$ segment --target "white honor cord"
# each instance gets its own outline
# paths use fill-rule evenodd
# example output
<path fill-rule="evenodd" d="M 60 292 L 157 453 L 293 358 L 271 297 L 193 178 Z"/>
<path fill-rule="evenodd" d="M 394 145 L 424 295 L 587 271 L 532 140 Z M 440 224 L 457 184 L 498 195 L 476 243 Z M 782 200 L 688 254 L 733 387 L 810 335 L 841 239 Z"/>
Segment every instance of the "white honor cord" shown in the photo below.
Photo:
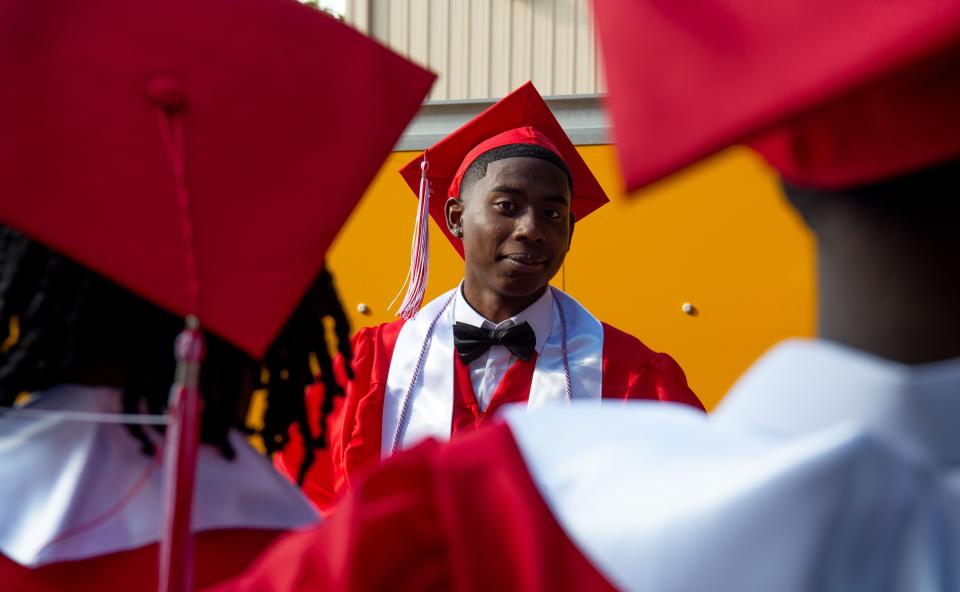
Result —
<path fill-rule="evenodd" d="M 166 425 L 170 421 L 167 415 L 105 413 L 70 411 L 8 407 L 0 407 L 0 417 L 15 419 L 19 418 L 28 419 L 46 419 L 50 418 L 63 420 L 96 423 L 135 425 Z"/>
<path fill-rule="evenodd" d="M 412 400 L 413 391 L 422 371 L 426 357 L 436 324 L 453 301 L 455 294 L 454 292 L 447 300 L 431 321 L 426 335 L 424 339 L 415 369 L 401 404 L 400 413 L 398 424 L 394 434 L 391 446 L 391 454 L 396 452 L 402 439 L 406 427 L 410 404 Z"/>
<path fill-rule="evenodd" d="M 413 392 L 422 371 L 435 327 L 440 318 L 453 301 L 455 294 L 452 294 L 447 300 L 432 320 L 423 343 L 416 367 L 402 401 L 400 415 L 397 427 L 395 431 L 391 445 L 391 455 L 397 451 L 404 435 L 408 419 L 410 404 L 413 397 Z M 561 328 L 561 353 L 565 378 L 567 404 L 572 402 L 573 397 L 568 355 L 568 331 L 565 312 L 554 290 L 551 286 L 551 293 L 558 312 Z"/>
<path fill-rule="evenodd" d="M 556 294 L 556 291 L 551 287 L 551 294 L 558 311 L 561 327 L 561 354 L 565 377 L 566 395 L 566 399 L 568 404 L 572 403 L 573 396 L 568 354 L 568 329 L 565 312 Z"/>

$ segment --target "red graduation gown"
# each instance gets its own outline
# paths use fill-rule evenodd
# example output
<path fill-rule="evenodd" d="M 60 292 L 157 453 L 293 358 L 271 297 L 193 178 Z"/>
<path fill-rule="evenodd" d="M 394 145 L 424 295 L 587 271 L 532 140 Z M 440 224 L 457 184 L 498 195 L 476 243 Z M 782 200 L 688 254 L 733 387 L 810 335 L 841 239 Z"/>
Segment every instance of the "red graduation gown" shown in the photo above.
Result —
<path fill-rule="evenodd" d="M 382 417 L 388 372 L 397 338 L 405 321 L 401 319 L 393 322 L 361 329 L 353 339 L 355 379 L 348 385 L 346 401 L 331 419 L 332 451 L 318 451 L 314 466 L 307 475 L 304 491 L 323 514 L 330 511 L 340 492 L 349 486 L 350 479 L 356 472 L 377 462 L 381 456 Z M 608 400 L 646 399 L 680 403 L 703 409 L 702 404 L 689 387 L 682 369 L 669 355 L 653 351 L 632 335 L 603 323 L 602 397 Z M 455 378 L 453 416 L 450 421 L 452 437 L 480 426 L 491 418 L 499 407 L 507 403 L 527 401 L 535 358 L 529 362 L 517 361 L 506 374 L 485 412 L 479 412 L 466 368 L 454 357 Z M 303 456 L 302 441 L 292 433 L 290 443 L 275 459 L 276 466 L 289 477 L 294 478 Z M 323 394 L 321 389 L 314 389 L 308 396 L 308 409 L 316 422 Z"/>
<path fill-rule="evenodd" d="M 500 422 L 441 446 L 430 440 L 385 461 L 377 471 L 361 477 L 326 524 L 310 531 L 285 535 L 240 578 L 215 588 L 216 592 L 236 592 L 257 590 L 288 591 L 460 590 L 467 591 L 512 590 L 520 591 L 611 590 L 615 589 L 564 533 L 533 483 L 508 427 Z"/>
<path fill-rule="evenodd" d="M 158 544 L 152 544 L 140 548 L 81 560 L 61 562 L 33 568 L 23 566 L 0 554 L 0 589 L 19 592 L 105 592 L 109 590 L 133 590 L 150 592 L 157 589 L 158 563 Z M 215 584 L 235 576 L 243 571 L 255 557 L 280 535 L 282 531 L 251 529 L 226 529 L 199 533 L 195 536 L 195 585 L 197 589 Z"/>

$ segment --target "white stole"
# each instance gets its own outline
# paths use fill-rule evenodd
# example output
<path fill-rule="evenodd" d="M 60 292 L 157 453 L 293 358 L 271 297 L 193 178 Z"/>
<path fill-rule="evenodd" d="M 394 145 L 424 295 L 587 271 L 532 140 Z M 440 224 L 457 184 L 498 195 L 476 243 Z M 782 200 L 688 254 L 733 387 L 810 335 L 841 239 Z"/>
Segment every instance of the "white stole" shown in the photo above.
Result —
<path fill-rule="evenodd" d="M 427 349 L 422 370 L 412 393 L 406 424 L 399 447 L 405 449 L 429 437 L 448 441 L 451 432 L 454 394 L 454 358 L 455 352 L 453 336 L 454 314 L 453 303 L 440 312 L 459 287 L 433 300 L 401 328 L 390 364 L 384 401 L 381 446 L 382 457 L 390 456 L 394 436 L 398 427 L 404 398 L 413 378 L 432 320 L 440 314 Z M 573 399 L 600 402 L 602 393 L 603 325 L 575 300 L 560 290 L 551 288 L 555 296 L 551 331 L 537 359 L 529 394 L 528 409 L 566 402 L 566 379 L 563 365 L 561 320 L 557 305 L 562 306 L 567 325 L 567 352 Z"/>
<path fill-rule="evenodd" d="M 9 411 L 0 418 L 0 537 L 0 553 L 23 566 L 32 567 L 72 560 L 79 560 L 142 547 L 160 540 L 162 494 L 161 465 L 141 452 L 140 445 L 123 425 L 70 420 L 56 415 L 40 417 L 17 417 L 17 411 Z M 269 461 L 253 449 L 236 430 L 229 435 L 237 457 L 230 462 L 211 446 L 199 447 L 192 522 L 193 533 L 224 529 L 259 529 L 282 530 L 305 527 L 317 521 L 317 515 L 297 488 L 275 471 Z M 34 410 L 115 413 L 121 412 L 121 392 L 108 387 L 60 385 L 41 393 L 27 407 Z"/>

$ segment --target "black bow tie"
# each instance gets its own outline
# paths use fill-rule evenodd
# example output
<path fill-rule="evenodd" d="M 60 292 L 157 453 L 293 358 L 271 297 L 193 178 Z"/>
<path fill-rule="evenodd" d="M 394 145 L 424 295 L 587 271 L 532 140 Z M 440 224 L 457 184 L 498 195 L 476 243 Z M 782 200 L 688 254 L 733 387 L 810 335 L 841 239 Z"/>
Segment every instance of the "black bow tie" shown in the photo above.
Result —
<path fill-rule="evenodd" d="M 454 341 L 459 357 L 464 364 L 468 364 L 475 360 L 495 345 L 501 345 L 507 348 L 512 354 L 525 361 L 529 361 L 533 354 L 536 343 L 536 336 L 530 325 L 526 322 L 503 329 L 491 330 L 480 328 L 461 322 L 457 322 L 454 327 Z"/>

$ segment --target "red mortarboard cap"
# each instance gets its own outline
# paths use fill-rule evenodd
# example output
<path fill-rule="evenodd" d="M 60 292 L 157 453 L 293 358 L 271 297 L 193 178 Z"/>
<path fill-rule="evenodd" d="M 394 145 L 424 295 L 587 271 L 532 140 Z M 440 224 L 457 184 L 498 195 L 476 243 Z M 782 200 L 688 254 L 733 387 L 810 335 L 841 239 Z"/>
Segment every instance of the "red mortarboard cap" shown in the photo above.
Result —
<path fill-rule="evenodd" d="M 424 213 L 426 208 L 447 239 L 463 257 L 462 242 L 450 233 L 445 220 L 445 205 L 447 198 L 458 195 L 461 178 L 471 163 L 482 154 L 497 147 L 513 144 L 534 144 L 552 151 L 562 159 L 571 174 L 573 185 L 571 209 L 578 221 L 609 201 L 604 191 L 532 83 L 527 82 L 425 151 L 423 156 L 412 160 L 399 171 L 421 203 L 417 218 L 407 296 L 400 308 L 400 316 L 409 317 L 418 310 L 426 283 L 427 222 Z M 422 176 L 424 166 L 429 187 L 424 186 Z"/>
<path fill-rule="evenodd" d="M 469 164 L 483 153 L 500 146 L 515 143 L 540 145 L 557 153 L 567 165 L 573 180 L 572 210 L 578 221 L 609 201 L 604 191 L 532 83 L 527 82 L 425 151 L 429 165 L 428 176 L 431 195 L 440 198 L 431 200 L 429 209 L 431 216 L 460 254 L 463 255 L 462 243 L 451 234 L 446 226 L 444 207 L 448 196 L 459 194 L 459 181 Z M 416 196 L 419 192 L 422 157 L 416 157 L 399 171 Z"/>
<path fill-rule="evenodd" d="M 428 91 L 434 76 L 323 13 L 289 0 L 92 0 L 64 3 L 6 0 L 0 6 L 0 111 L 8 114 L 0 138 L 0 219 L 176 314 L 197 312 L 204 326 L 256 356 L 261 355 L 322 265 L 324 253 Z M 175 178 L 170 160 L 182 152 L 200 289 L 198 312 L 191 309 Z"/>
<path fill-rule="evenodd" d="M 605 0 L 593 2 L 610 94 L 608 102 L 627 188 L 632 190 L 663 177 L 715 151 L 738 141 L 750 141 L 786 178 L 801 185 L 832 188 L 879 180 L 960 154 L 960 118 L 956 117 L 956 105 L 960 103 L 960 50 L 960 3 L 955 0 L 784 0 L 709 0 L 697 3 L 647 0 Z"/>
<path fill-rule="evenodd" d="M 10 115 L 0 136 L 0 219 L 176 314 L 196 316 L 208 328 L 257 357 L 262 354 L 321 267 L 325 251 L 428 91 L 434 76 L 329 17 L 290 0 L 88 0 L 77 4 L 6 0 L 0 4 L 0 111 Z M 200 408 L 196 382 L 204 348 L 195 322 L 177 340 L 178 376 L 171 398 L 164 450 L 164 495 L 159 588 L 166 592 L 193 590 L 191 512 Z"/>

